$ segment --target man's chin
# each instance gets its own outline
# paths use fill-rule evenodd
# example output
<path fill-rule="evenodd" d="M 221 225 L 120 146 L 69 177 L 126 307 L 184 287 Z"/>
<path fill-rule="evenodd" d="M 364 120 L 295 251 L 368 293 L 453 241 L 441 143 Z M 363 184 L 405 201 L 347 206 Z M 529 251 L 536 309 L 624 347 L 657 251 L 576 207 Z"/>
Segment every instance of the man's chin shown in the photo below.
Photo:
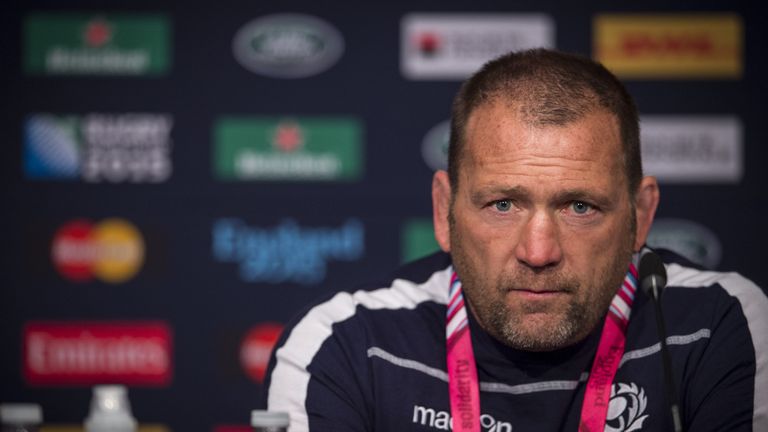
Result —
<path fill-rule="evenodd" d="M 522 314 L 521 319 L 511 324 L 505 329 L 502 342 L 512 348 L 530 351 L 551 351 L 566 347 L 575 343 L 574 336 L 574 327 L 560 314 L 542 312 L 540 313 L 530 313 Z"/>

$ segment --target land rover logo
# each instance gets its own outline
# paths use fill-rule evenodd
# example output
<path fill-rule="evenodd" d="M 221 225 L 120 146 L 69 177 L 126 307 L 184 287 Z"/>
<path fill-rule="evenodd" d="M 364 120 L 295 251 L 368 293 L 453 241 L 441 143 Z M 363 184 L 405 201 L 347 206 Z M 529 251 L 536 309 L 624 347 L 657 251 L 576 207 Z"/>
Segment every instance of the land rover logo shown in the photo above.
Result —
<path fill-rule="evenodd" d="M 450 122 L 447 120 L 441 122 L 428 131 L 422 142 L 422 155 L 425 162 L 432 170 L 443 170 L 447 169 L 448 159 L 448 150 L 450 138 Z"/>
<path fill-rule="evenodd" d="M 262 17 L 249 22 L 238 31 L 233 41 L 234 56 L 243 67 L 256 73 L 277 78 L 303 78 L 321 73 L 337 62 L 344 50 L 344 42 L 340 33 L 329 24 L 315 17 L 299 14 L 277 14 Z"/>
<path fill-rule="evenodd" d="M 720 262 L 722 254 L 722 246 L 720 240 L 709 228 L 690 220 L 670 218 L 655 219 L 647 239 L 647 245 L 656 248 L 664 248 L 675 252 L 695 263 L 711 269 L 716 269 Z"/>

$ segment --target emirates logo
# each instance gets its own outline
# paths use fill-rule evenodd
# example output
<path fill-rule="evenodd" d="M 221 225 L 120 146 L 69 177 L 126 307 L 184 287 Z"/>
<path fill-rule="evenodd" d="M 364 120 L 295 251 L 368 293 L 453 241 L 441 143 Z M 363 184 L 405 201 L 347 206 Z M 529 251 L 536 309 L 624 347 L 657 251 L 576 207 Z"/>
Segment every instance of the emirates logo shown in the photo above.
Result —
<path fill-rule="evenodd" d="M 172 330 L 166 323 L 149 321 L 73 322 L 34 321 L 26 324 L 23 337 L 23 368 L 26 381 L 34 385 L 81 385 L 99 383 L 115 383 L 160 386 L 168 386 L 172 377 Z"/>

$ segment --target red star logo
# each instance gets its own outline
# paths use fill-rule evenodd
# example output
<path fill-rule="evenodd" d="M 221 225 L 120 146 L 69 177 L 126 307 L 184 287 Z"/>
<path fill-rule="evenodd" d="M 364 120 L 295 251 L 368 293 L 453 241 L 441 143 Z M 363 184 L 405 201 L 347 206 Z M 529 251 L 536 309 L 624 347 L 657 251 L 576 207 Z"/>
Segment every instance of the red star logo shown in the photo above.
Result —
<path fill-rule="evenodd" d="M 84 39 L 87 45 L 95 48 L 103 46 L 111 40 L 113 32 L 111 25 L 103 19 L 97 18 L 87 24 L 84 33 Z"/>
<path fill-rule="evenodd" d="M 286 122 L 277 126 L 273 138 L 274 145 L 282 151 L 287 152 L 291 152 L 296 150 L 304 144 L 304 135 L 302 130 L 298 124 L 294 122 Z"/>

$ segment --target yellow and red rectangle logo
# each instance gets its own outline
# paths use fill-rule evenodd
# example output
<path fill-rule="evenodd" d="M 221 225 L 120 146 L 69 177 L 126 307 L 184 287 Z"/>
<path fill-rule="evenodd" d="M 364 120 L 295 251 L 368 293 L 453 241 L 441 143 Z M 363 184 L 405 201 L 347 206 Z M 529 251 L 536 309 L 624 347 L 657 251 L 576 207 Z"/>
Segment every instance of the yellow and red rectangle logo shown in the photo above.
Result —
<path fill-rule="evenodd" d="M 699 78 L 735 79 L 741 77 L 743 72 L 743 25 L 740 15 L 728 13 L 708 14 L 602 14 L 595 17 L 593 23 L 593 57 L 602 63 L 619 77 L 626 78 L 660 79 Z"/>

